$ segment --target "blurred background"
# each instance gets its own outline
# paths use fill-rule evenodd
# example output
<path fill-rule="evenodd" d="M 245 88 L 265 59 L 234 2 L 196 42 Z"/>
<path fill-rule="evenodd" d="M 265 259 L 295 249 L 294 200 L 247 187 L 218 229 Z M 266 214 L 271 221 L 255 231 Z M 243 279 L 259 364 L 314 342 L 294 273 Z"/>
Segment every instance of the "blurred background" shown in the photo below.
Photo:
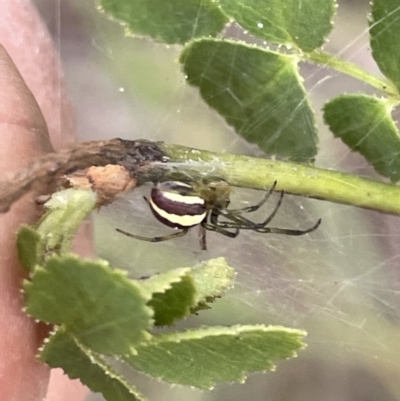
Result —
<path fill-rule="evenodd" d="M 209 250 L 200 252 L 196 229 L 184 238 L 157 244 L 145 243 L 123 236 L 115 231 L 117 227 L 146 236 L 163 235 L 171 232 L 155 220 L 142 197 L 151 187 L 143 187 L 95 214 L 93 224 L 98 255 L 110 261 L 112 265 L 129 270 L 132 277 L 140 277 L 182 266 L 192 266 L 200 261 L 223 255 L 237 271 L 236 286 L 209 311 L 205 311 L 181 324 L 180 328 L 204 325 L 251 323 L 278 324 L 306 330 L 308 347 L 296 359 L 279 362 L 276 372 L 250 375 L 245 384 L 220 384 L 211 392 L 162 384 L 127 369 L 123 372 L 150 400 L 199 401 L 229 400 L 318 401 L 387 401 L 400 399 L 400 321 L 399 218 L 326 202 L 286 196 L 273 225 L 280 227 L 306 229 L 322 217 L 322 225 L 318 230 L 304 237 L 292 237 L 244 233 L 234 240 L 212 233 L 208 234 Z M 157 44 L 146 38 L 124 37 L 124 28 L 96 10 L 96 1 L 60 0 L 34 0 L 59 50 L 67 87 L 75 112 L 78 137 L 80 141 L 115 138 L 160 140 L 213 151 L 262 156 L 259 150 L 241 140 L 223 120 L 202 101 L 196 89 L 188 86 L 177 61 L 181 47 Z M 379 179 L 360 156 L 352 153 L 338 140 L 334 139 L 322 122 L 320 110 L 325 101 L 343 92 L 374 92 L 360 82 L 329 69 L 302 63 L 301 70 L 315 109 L 320 137 L 320 151 L 315 165 Z M 367 28 L 368 0 L 341 0 L 326 50 L 354 62 L 373 73 L 379 72 L 370 54 Z M 236 189 L 232 201 L 232 208 L 256 203 L 264 194 L 260 192 Z M 254 217 L 261 220 L 274 207 L 275 197 Z M 103 400 L 98 394 L 91 394 L 86 401 Z M 228 33 L 245 37 L 237 26 Z"/>

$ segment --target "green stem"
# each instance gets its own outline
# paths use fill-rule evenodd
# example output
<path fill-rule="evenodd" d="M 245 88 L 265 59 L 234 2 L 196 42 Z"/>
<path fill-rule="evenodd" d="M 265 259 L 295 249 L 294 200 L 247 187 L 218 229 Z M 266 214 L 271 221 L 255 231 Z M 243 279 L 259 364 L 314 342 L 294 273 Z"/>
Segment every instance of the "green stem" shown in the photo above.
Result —
<path fill-rule="evenodd" d="M 400 187 L 393 185 L 339 172 L 286 162 L 242 156 L 216 153 L 163 143 L 158 143 L 158 145 L 170 159 L 170 168 L 165 178 L 175 179 L 213 177 L 223 179 L 234 186 L 264 190 L 271 187 L 275 179 L 277 183 L 276 191 L 283 190 L 287 193 L 370 209 L 389 214 L 400 215 Z"/>
<path fill-rule="evenodd" d="M 70 251 L 72 241 L 79 227 L 88 214 L 96 207 L 97 201 L 97 196 L 95 192 L 87 190 L 79 190 L 70 188 L 53 194 L 51 198 L 44 206 L 47 210 L 35 227 L 23 226 L 20 229 L 17 238 L 17 245 L 19 258 L 24 268 L 29 271 L 33 271 L 37 265 L 43 265 L 46 259 L 55 253 L 61 255 Z"/>
<path fill-rule="evenodd" d="M 396 87 L 388 80 L 381 79 L 367 72 L 355 64 L 349 62 L 338 58 L 328 53 L 318 50 L 310 53 L 306 53 L 302 56 L 307 59 L 320 64 L 334 68 L 336 70 L 353 77 L 387 93 L 389 96 L 399 98 L 400 96 Z"/>
<path fill-rule="evenodd" d="M 82 222 L 96 206 L 97 198 L 96 193 L 90 190 L 80 190 L 70 188 L 53 194 L 50 200 L 44 205 L 47 211 L 37 224 L 37 232 L 41 235 L 45 249 L 47 254 L 54 250 L 61 255 L 69 252 L 73 238 Z"/>

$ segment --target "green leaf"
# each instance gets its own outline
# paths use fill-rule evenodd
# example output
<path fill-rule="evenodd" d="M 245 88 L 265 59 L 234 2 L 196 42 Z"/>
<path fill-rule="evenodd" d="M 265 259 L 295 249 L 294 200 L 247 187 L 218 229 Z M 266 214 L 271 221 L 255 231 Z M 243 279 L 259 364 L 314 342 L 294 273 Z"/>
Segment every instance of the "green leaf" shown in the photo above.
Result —
<path fill-rule="evenodd" d="M 370 22 L 370 39 L 372 54 L 382 73 L 391 80 L 400 91 L 400 47 L 398 44 L 398 38 L 400 30 L 400 4 L 399 0 L 374 0 L 372 3 L 372 18 Z"/>
<path fill-rule="evenodd" d="M 295 351 L 306 345 L 301 341 L 306 332 L 277 326 L 258 326 L 237 326 L 229 328 L 219 327 L 206 328 L 179 333 L 161 335 L 137 349 L 138 355 L 123 357 L 127 362 L 140 371 L 168 382 L 208 389 L 220 382 L 245 381 L 248 372 L 256 372 L 274 369 L 275 360 L 297 356 Z"/>
<path fill-rule="evenodd" d="M 220 32 L 228 21 L 227 17 L 223 14 L 216 3 L 210 0 L 171 0 L 167 1 L 153 0 L 100 0 L 100 8 L 106 12 L 111 14 L 114 18 L 122 21 L 127 28 L 127 33 L 133 35 L 148 35 L 157 41 L 172 44 L 182 44 L 196 37 L 209 36 L 215 36 Z"/>
<path fill-rule="evenodd" d="M 207 39 L 193 42 L 182 52 L 181 59 L 189 84 L 199 87 L 202 97 L 209 105 L 217 110 L 236 131 L 248 141 L 255 143 L 268 154 L 275 155 L 297 161 L 308 161 L 315 156 L 317 138 L 313 112 L 310 106 L 297 69 L 297 61 L 294 57 L 260 49 L 232 41 Z"/>
<path fill-rule="evenodd" d="M 160 274 L 153 276 L 146 280 L 138 282 L 151 299 L 148 304 L 154 311 L 154 317 L 155 325 L 159 326 L 166 325 L 172 325 L 175 320 L 183 318 L 202 309 L 208 309 L 207 303 L 213 302 L 215 298 L 221 296 L 224 291 L 231 286 L 235 272 L 227 263 L 225 258 L 217 258 L 202 263 L 192 268 L 182 268 L 176 269 Z"/>
<path fill-rule="evenodd" d="M 181 268 L 153 276 L 142 282 L 138 282 L 145 290 L 150 293 L 152 297 L 148 304 L 154 311 L 154 322 L 156 326 L 168 325 L 172 325 L 175 320 L 181 319 L 190 314 L 190 309 L 194 304 L 195 294 L 196 290 L 192 278 L 189 276 L 190 268 Z"/>
<path fill-rule="evenodd" d="M 151 325 L 151 310 L 146 304 L 148 300 L 135 282 L 129 280 L 123 272 L 111 269 L 105 261 L 83 261 L 74 256 L 54 257 L 49 259 L 44 267 L 37 267 L 31 281 L 26 281 L 24 285 L 27 304 L 26 309 L 28 313 L 35 318 L 46 322 L 65 326 L 82 344 L 98 352 L 105 354 L 121 354 L 134 352 L 134 347 L 151 337 L 147 330 Z"/>
<path fill-rule="evenodd" d="M 324 118 L 326 122 L 335 136 L 341 138 L 344 143 L 351 149 L 360 153 L 372 164 L 377 172 L 395 182 L 400 179 L 400 137 L 396 126 L 391 117 L 391 105 L 387 101 L 364 95 L 342 95 L 327 103 L 324 107 Z"/>
<path fill-rule="evenodd" d="M 17 243 L 18 255 L 21 263 L 26 270 L 31 271 L 38 265 L 43 265 L 46 258 L 55 253 L 59 254 L 66 253 L 70 250 L 71 244 L 77 230 L 85 217 L 96 207 L 97 197 L 94 192 L 85 190 L 67 189 L 53 194 L 49 201 L 44 206 L 48 209 L 34 228 L 27 226 L 22 226 L 17 237 Z"/>
<path fill-rule="evenodd" d="M 40 251 L 42 248 L 42 239 L 39 233 L 33 228 L 29 226 L 24 225 L 19 228 L 17 239 L 17 244 L 18 256 L 21 263 L 24 268 L 28 271 L 32 271 L 38 262 L 40 255 Z"/>
<path fill-rule="evenodd" d="M 100 392 L 107 401 L 145 401 L 145 398 L 140 394 L 136 388 L 128 383 L 100 358 L 95 354 L 84 347 L 78 344 L 66 333 L 64 329 L 59 329 L 56 333 L 52 335 L 39 354 L 39 359 L 54 368 L 62 368 L 70 379 L 78 379 L 94 392 Z"/>
<path fill-rule="evenodd" d="M 51 255 L 53 251 L 59 254 L 66 253 L 70 250 L 71 243 L 79 227 L 86 216 L 95 208 L 97 201 L 97 195 L 93 191 L 87 190 L 79 190 L 71 188 L 54 193 L 48 202 L 44 205 L 48 210 L 39 221 L 37 225 L 37 231 L 42 238 L 40 254 L 41 259 L 37 262 L 43 265 L 44 256 Z"/>
<path fill-rule="evenodd" d="M 230 0 L 219 0 L 223 10 L 226 14 L 235 19 L 242 27 L 250 32 L 254 35 L 274 43 L 284 44 L 301 48 L 304 51 L 309 51 L 322 46 L 333 26 L 332 21 L 335 10 L 335 0 L 271 0 L 267 1 L 263 0 L 248 0 L 244 1 Z"/>
<path fill-rule="evenodd" d="M 190 273 L 196 288 L 195 300 L 195 305 L 200 306 L 213 301 L 216 297 L 220 297 L 227 289 L 233 286 L 233 280 L 235 273 L 234 269 L 228 265 L 225 258 L 221 257 L 203 262 L 193 268 Z"/>

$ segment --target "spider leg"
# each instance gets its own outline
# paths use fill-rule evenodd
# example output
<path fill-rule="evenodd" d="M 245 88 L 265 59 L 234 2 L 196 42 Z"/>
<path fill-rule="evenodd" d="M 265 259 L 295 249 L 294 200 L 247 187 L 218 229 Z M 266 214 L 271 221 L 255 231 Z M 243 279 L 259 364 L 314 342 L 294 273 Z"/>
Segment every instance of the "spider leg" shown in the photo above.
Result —
<path fill-rule="evenodd" d="M 204 222 L 200 224 L 205 229 L 209 231 L 214 231 L 219 233 L 223 235 L 232 238 L 236 238 L 239 233 L 239 227 L 231 227 L 235 229 L 236 230 L 232 232 L 211 223 Z"/>
<path fill-rule="evenodd" d="M 212 231 L 216 231 L 216 228 L 223 229 L 253 229 L 255 230 L 263 227 L 257 227 L 259 226 L 255 223 L 254 223 L 249 220 L 245 219 L 245 221 L 241 219 L 237 219 L 231 216 L 227 216 L 223 214 L 222 215 L 228 219 L 234 220 L 232 221 L 222 221 L 216 220 L 207 224 L 210 224 L 215 229 Z"/>
<path fill-rule="evenodd" d="M 272 212 L 264 221 L 260 223 L 256 223 L 240 215 L 232 215 L 230 210 L 218 210 L 218 213 L 212 214 L 210 219 L 212 224 L 221 228 L 231 228 L 246 229 L 257 230 L 262 228 L 266 226 L 274 218 L 280 207 L 284 193 L 282 191 L 279 199 L 277 204 Z M 227 219 L 232 221 L 228 222 L 222 222 L 218 220 L 221 215 Z"/>
<path fill-rule="evenodd" d="M 256 225 L 263 227 L 269 224 L 275 216 L 279 209 L 281 205 L 284 196 L 284 192 L 283 189 L 280 193 L 280 196 L 276 205 L 273 211 L 272 212 L 262 223 Z"/>
<path fill-rule="evenodd" d="M 214 208 L 216 209 L 212 209 L 209 215 L 209 224 L 216 227 L 223 228 L 239 228 L 239 230 L 243 225 L 247 224 L 251 225 L 255 228 L 258 225 L 245 218 L 240 215 L 231 215 L 230 210 L 226 209 L 218 209 Z M 226 221 L 222 222 L 218 220 L 221 215 L 226 218 L 232 221 L 227 222 Z"/>
<path fill-rule="evenodd" d="M 168 235 L 163 236 L 159 237 L 145 237 L 130 233 L 127 232 L 117 228 L 116 231 L 127 236 L 141 240 L 147 241 L 150 242 L 159 242 L 169 240 L 175 238 L 181 237 L 187 234 L 187 233 L 189 229 L 184 229 L 181 231 L 175 232 Z"/>
<path fill-rule="evenodd" d="M 212 225 L 221 229 L 252 230 L 261 233 L 271 233 L 298 236 L 309 233 L 317 229 L 321 222 L 320 218 L 315 225 L 306 230 L 299 230 L 285 229 L 270 227 L 272 228 L 266 227 L 273 219 L 278 211 L 281 205 L 284 194 L 284 191 L 281 191 L 279 199 L 273 211 L 262 223 L 256 223 L 251 221 L 240 215 L 232 215 L 230 210 L 219 210 L 211 214 L 210 219 Z M 222 222 L 217 219 L 222 216 L 231 221 L 229 222 Z"/>
<path fill-rule="evenodd" d="M 277 184 L 277 181 L 275 181 L 272 186 L 261 201 L 258 204 L 251 206 L 238 209 L 232 209 L 228 211 L 232 214 L 235 215 L 243 213 L 248 213 L 253 212 L 257 210 L 262 206 L 264 205 L 267 200 L 268 200 L 275 188 Z"/>
<path fill-rule="evenodd" d="M 198 233 L 201 250 L 207 250 L 206 235 L 206 230 L 203 225 L 200 225 L 199 228 L 199 233 Z"/>
<path fill-rule="evenodd" d="M 254 231 L 261 233 L 268 233 L 281 234 L 295 236 L 300 236 L 311 232 L 316 230 L 319 226 L 321 222 L 320 218 L 315 225 L 308 229 L 304 230 L 280 229 L 282 228 L 266 227 L 257 229 Z"/>
<path fill-rule="evenodd" d="M 224 215 L 230 212 L 226 209 L 215 209 L 210 210 L 206 218 L 202 224 L 207 230 L 213 231 L 217 231 L 224 235 L 228 236 L 235 235 L 231 238 L 238 236 L 239 230 L 243 225 L 237 216 L 231 216 L 235 223 L 229 222 L 220 222 L 218 219 L 220 215 Z M 229 228 L 235 229 L 234 234 L 224 229 Z"/>

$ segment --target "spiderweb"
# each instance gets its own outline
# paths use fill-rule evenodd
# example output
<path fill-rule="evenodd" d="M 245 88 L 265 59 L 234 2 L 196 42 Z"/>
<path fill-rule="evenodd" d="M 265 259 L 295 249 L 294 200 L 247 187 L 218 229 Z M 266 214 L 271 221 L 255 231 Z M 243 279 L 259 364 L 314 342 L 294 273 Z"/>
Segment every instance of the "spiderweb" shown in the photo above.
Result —
<path fill-rule="evenodd" d="M 202 260 L 224 255 L 237 271 L 236 286 L 214 305 L 213 309 L 187 320 L 185 326 L 248 323 L 278 324 L 308 330 L 308 347 L 297 359 L 279 363 L 276 373 L 251 375 L 245 385 L 220 385 L 211 393 L 168 386 L 128 372 L 138 386 L 150 399 L 165 400 L 257 400 L 400 400 L 399 369 L 400 274 L 399 269 L 400 253 L 397 245 L 400 231 L 399 218 L 331 203 L 286 196 L 272 226 L 305 230 L 322 217 L 322 224 L 317 231 L 302 237 L 293 237 L 245 232 L 234 240 L 208 232 L 208 252 L 200 251 L 196 228 L 183 238 L 158 244 L 150 244 L 124 237 L 115 231 L 116 227 L 145 236 L 163 235 L 171 232 L 153 218 L 142 196 L 148 194 L 150 187 L 143 187 L 93 216 L 98 253 L 114 265 L 130 270 L 133 277 L 141 277 L 181 266 L 191 266 Z M 155 44 L 145 39 L 124 38 L 122 28 L 95 11 L 93 4 L 82 4 L 78 0 L 60 1 L 52 9 L 50 0 L 37 0 L 38 6 L 53 33 L 59 46 L 69 92 L 76 111 L 80 140 L 122 137 L 128 139 L 144 138 L 164 141 L 221 152 L 261 155 L 259 151 L 239 138 L 218 115 L 206 106 L 195 89 L 187 86 L 177 60 L 180 48 Z M 342 0 L 335 21 L 335 28 L 325 49 L 378 74 L 378 70 L 369 54 L 367 24 L 368 2 Z M 302 65 L 302 74 L 316 110 L 320 110 L 325 101 L 342 92 L 372 91 L 356 81 L 333 71 L 310 65 Z M 351 152 L 330 134 L 317 115 L 321 143 L 316 165 L 373 177 L 374 173 L 362 158 Z M 255 204 L 264 194 L 260 192 L 236 189 L 232 198 L 232 208 Z M 260 222 L 272 209 L 277 199 L 277 195 L 250 217 Z M 89 395 L 88 400 L 101 400 L 100 395 Z M 236 26 L 232 33 L 245 37 Z"/>

